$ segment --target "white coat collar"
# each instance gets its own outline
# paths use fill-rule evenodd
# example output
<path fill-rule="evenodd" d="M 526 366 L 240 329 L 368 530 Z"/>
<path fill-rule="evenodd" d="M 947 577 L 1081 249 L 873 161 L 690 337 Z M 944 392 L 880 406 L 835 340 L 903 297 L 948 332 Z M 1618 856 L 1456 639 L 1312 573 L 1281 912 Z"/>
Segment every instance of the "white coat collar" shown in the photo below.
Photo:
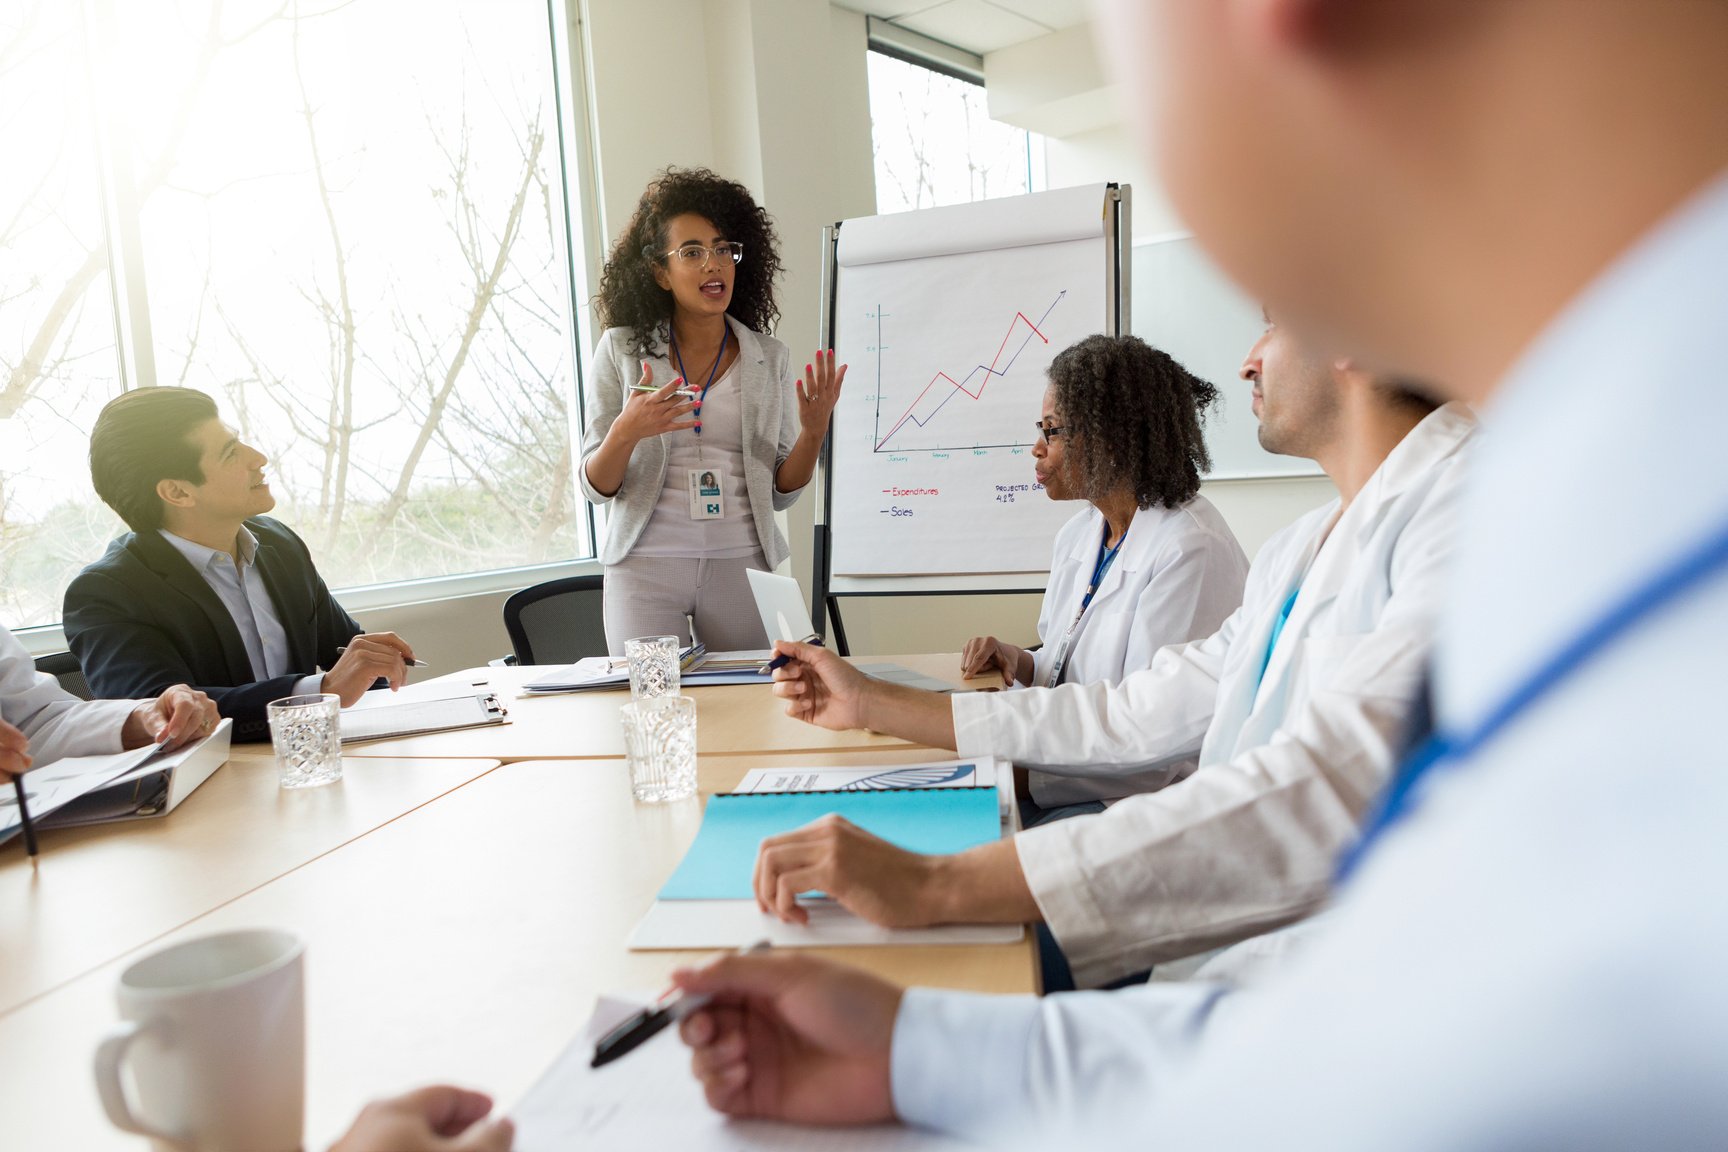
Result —
<path fill-rule="evenodd" d="M 1436 649 L 1436 702 L 1438 722 L 1450 729 L 1470 728 L 1533 668 L 1602 614 L 1608 603 L 1728 517 L 1728 469 L 1723 462 L 1728 394 L 1721 367 L 1721 334 L 1728 303 L 1728 176 L 1721 177 L 1648 234 L 1584 290 L 1525 351 L 1484 411 L 1485 434 L 1461 508 L 1462 535 Z"/>
<path fill-rule="evenodd" d="M 1399 442 L 1376 469 L 1347 509 L 1319 523 L 1300 561 L 1292 567 L 1265 620 L 1262 644 L 1269 640 L 1273 617 L 1294 589 L 1301 589 L 1283 631 L 1292 637 L 1305 634 L 1311 620 L 1334 599 L 1345 585 L 1387 510 L 1395 500 L 1465 445 L 1477 429 L 1476 418 L 1465 405 L 1449 403 L 1429 414 Z M 1274 650 L 1261 684 L 1262 695 L 1270 696 L 1288 669 L 1297 645 L 1280 643 Z"/>

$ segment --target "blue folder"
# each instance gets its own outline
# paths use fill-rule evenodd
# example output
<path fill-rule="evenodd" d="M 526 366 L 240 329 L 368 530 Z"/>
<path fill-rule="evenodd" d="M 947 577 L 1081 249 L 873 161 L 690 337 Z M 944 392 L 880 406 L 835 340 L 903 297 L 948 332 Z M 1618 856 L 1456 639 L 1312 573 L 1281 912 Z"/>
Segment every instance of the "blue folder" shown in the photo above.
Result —
<path fill-rule="evenodd" d="M 761 840 L 794 829 L 834 812 L 862 828 L 906 850 L 929 854 L 955 853 L 999 838 L 1001 823 L 996 788 L 925 788 L 888 791 L 722 794 L 710 799 L 696 840 L 658 896 L 661 900 L 752 899 L 751 877 Z"/>

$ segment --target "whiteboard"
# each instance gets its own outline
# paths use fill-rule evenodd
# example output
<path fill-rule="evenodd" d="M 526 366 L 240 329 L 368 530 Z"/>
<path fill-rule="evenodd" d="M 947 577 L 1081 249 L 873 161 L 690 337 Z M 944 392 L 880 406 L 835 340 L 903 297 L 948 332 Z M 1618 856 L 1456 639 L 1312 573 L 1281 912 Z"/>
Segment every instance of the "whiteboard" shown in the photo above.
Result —
<path fill-rule="evenodd" d="M 840 225 L 832 315 L 835 353 L 850 370 L 832 422 L 831 468 L 827 483 L 832 574 L 836 588 L 848 577 L 960 577 L 1024 573 L 1022 579 L 986 585 L 1042 587 L 1054 536 L 1080 505 L 1047 499 L 1033 474 L 1032 449 L 1049 362 L 1058 352 L 1087 335 L 1109 330 L 1117 262 L 1112 188 L 1102 184 L 982 203 L 847 221 Z"/>
<path fill-rule="evenodd" d="M 1239 378 L 1240 365 L 1265 328 L 1260 305 L 1244 295 L 1223 274 L 1190 236 L 1177 234 L 1138 244 L 1132 250 L 1132 331 L 1143 340 L 1169 354 L 1191 372 L 1218 387 L 1221 399 L 1206 421 L 1206 438 L 1213 465 L 1207 479 L 1249 478 L 1322 474 L 1319 466 L 1310 460 L 1272 454 L 1259 447 L 1258 423 L 1250 407 L 1250 386 Z"/>

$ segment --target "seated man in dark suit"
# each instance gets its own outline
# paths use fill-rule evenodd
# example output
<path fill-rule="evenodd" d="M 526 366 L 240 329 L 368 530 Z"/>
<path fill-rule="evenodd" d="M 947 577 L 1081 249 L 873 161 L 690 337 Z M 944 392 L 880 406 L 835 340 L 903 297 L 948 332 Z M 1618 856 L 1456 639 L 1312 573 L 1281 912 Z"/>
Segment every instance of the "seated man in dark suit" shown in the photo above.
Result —
<path fill-rule="evenodd" d="M 400 688 L 412 649 L 392 633 L 365 634 L 329 593 L 302 541 L 284 525 L 264 516 L 276 504 L 262 471 L 267 460 L 220 420 L 214 401 L 193 389 L 161 387 L 128 391 L 104 407 L 92 432 L 90 455 L 94 489 L 132 528 L 72 582 L 64 598 L 65 635 L 95 696 L 117 698 L 149 697 L 184 682 L 214 698 L 222 716 L 233 717 L 236 740 L 267 740 L 266 704 L 303 693 L 334 693 L 348 706 L 381 679 Z"/>

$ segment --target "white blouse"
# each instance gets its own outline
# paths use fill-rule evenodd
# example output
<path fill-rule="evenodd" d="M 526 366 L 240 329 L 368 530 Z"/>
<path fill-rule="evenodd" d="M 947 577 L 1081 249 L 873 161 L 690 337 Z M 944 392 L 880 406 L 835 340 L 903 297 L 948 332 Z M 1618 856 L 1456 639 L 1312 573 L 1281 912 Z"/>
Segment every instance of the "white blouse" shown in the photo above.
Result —
<path fill-rule="evenodd" d="M 742 451 L 742 412 L 736 360 L 709 389 L 701 411 L 702 431 L 686 430 L 667 434 L 668 460 L 663 487 L 653 513 L 631 550 L 632 555 L 722 558 L 749 558 L 761 551 L 747 492 Z M 701 521 L 691 517 L 689 475 L 692 469 L 715 472 L 723 494 L 723 517 Z"/>

